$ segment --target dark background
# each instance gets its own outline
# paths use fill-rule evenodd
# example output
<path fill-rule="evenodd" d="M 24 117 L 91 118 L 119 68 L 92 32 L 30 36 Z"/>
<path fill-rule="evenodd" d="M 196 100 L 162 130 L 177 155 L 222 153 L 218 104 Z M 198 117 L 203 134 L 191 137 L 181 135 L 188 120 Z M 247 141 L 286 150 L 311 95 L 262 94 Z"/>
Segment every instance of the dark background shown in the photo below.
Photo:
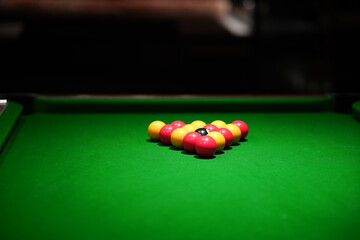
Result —
<path fill-rule="evenodd" d="M 291 0 L 257 0 L 253 17 L 255 23 L 253 35 L 244 37 L 235 36 L 227 31 L 203 32 L 188 33 L 186 27 L 191 27 L 191 23 L 181 25 L 175 20 L 170 20 L 80 16 L 63 17 L 55 16 L 19 16 L 3 13 L 0 18 L 0 26 L 10 26 L 10 34 L 0 34 L 0 94 L 38 93 L 43 94 L 321 94 L 358 95 L 360 91 L 356 86 L 359 79 L 359 43 L 360 17 L 358 13 L 359 1 L 343 0 Z M 239 5 L 243 1 L 235 1 Z"/>

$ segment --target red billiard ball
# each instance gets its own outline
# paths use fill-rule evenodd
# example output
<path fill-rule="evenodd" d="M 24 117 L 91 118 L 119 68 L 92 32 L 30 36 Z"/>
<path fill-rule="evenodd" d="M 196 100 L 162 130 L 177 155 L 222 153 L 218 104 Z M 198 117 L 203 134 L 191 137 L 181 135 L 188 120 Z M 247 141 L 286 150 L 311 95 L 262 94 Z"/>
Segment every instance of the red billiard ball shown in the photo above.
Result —
<path fill-rule="evenodd" d="M 225 147 L 223 148 L 228 149 L 232 143 L 233 139 L 234 138 L 232 133 L 229 129 L 225 128 L 219 128 L 218 131 L 219 132 L 225 137 Z"/>
<path fill-rule="evenodd" d="M 180 128 L 186 125 L 187 124 L 182 121 L 178 120 L 175 121 L 174 120 L 171 124 L 175 126 L 176 128 Z"/>
<path fill-rule="evenodd" d="M 212 157 L 215 153 L 217 148 L 217 144 L 215 140 L 215 139 L 210 136 L 204 135 L 206 136 L 202 136 L 196 141 L 195 145 L 196 153 L 201 157 L 208 158 Z"/>
<path fill-rule="evenodd" d="M 240 141 L 243 141 L 246 137 L 248 135 L 249 129 L 247 124 L 243 121 L 239 120 L 236 120 L 231 123 L 236 125 L 240 128 L 241 132 L 241 136 Z"/>
<path fill-rule="evenodd" d="M 161 128 L 160 133 L 159 131 L 160 142 L 165 145 L 170 145 L 171 143 L 171 134 L 176 128 L 175 126 L 171 124 L 167 124 Z"/>
<path fill-rule="evenodd" d="M 212 131 L 218 131 L 218 127 L 213 124 L 208 124 L 203 127 L 205 128 L 211 132 Z"/>
<path fill-rule="evenodd" d="M 201 134 L 196 132 L 190 132 L 186 134 L 183 139 L 183 146 L 184 150 L 190 153 L 196 153 L 195 144 L 198 138 L 199 139 L 201 136 Z"/>

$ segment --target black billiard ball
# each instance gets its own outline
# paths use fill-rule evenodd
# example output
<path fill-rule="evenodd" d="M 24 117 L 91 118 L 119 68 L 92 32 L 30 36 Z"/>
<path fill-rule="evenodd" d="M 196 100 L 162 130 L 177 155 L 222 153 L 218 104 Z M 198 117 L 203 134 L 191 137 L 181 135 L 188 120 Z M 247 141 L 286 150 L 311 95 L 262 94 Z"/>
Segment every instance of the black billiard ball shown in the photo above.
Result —
<path fill-rule="evenodd" d="M 205 128 L 199 128 L 194 131 L 196 132 L 203 136 L 208 134 L 209 132 L 210 131 Z"/>

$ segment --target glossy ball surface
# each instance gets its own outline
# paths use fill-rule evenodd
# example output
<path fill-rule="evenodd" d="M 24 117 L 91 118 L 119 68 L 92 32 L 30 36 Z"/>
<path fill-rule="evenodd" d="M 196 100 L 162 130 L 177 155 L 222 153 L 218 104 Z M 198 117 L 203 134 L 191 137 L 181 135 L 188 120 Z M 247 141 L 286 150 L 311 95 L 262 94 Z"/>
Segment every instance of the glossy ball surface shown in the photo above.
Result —
<path fill-rule="evenodd" d="M 201 120 L 196 120 L 191 123 L 191 124 L 197 127 L 198 128 L 202 128 L 207 124 L 203 121 Z"/>
<path fill-rule="evenodd" d="M 174 148 L 181 149 L 183 148 L 183 140 L 185 136 L 189 131 L 185 129 L 181 128 L 176 128 L 171 134 L 171 144 Z"/>
<path fill-rule="evenodd" d="M 216 152 L 220 152 L 224 149 L 226 141 L 225 138 L 220 132 L 216 131 L 214 131 L 210 132 L 207 136 L 209 136 L 213 138 L 216 142 L 217 146 L 216 148 Z"/>
<path fill-rule="evenodd" d="M 196 132 L 203 136 L 208 134 L 210 132 L 205 128 L 199 128 L 194 131 Z"/>
<path fill-rule="evenodd" d="M 165 145 L 170 145 L 171 143 L 171 136 L 172 132 L 177 128 L 171 124 L 167 124 L 161 128 L 160 133 L 159 131 L 160 142 Z"/>
<path fill-rule="evenodd" d="M 220 120 L 216 120 L 210 123 L 218 127 L 219 128 L 225 127 L 227 125 L 224 121 Z"/>
<path fill-rule="evenodd" d="M 196 153 L 200 156 L 205 158 L 209 158 L 213 156 L 214 155 L 216 151 L 217 145 L 216 141 L 211 137 L 209 136 L 202 136 L 196 141 L 195 145 Z"/>
<path fill-rule="evenodd" d="M 195 145 L 196 141 L 202 136 L 199 133 L 195 132 L 190 132 L 186 134 L 183 139 L 183 146 L 184 150 L 190 153 L 196 153 Z"/>
<path fill-rule="evenodd" d="M 187 124 L 182 121 L 178 120 L 174 121 L 171 123 L 171 124 L 178 128 L 180 128 L 186 125 Z"/>
<path fill-rule="evenodd" d="M 198 128 L 197 127 L 191 124 L 186 124 L 186 125 L 181 128 L 188 130 L 189 131 L 195 132 L 194 131 Z"/>
<path fill-rule="evenodd" d="M 234 124 L 228 124 L 224 127 L 228 129 L 232 132 L 234 138 L 233 139 L 232 144 L 234 144 L 238 142 L 239 142 L 239 141 L 241 137 L 241 131 L 239 127 Z"/>
<path fill-rule="evenodd" d="M 233 141 L 234 138 L 232 133 L 229 129 L 225 128 L 219 128 L 218 131 L 219 132 L 224 136 L 225 140 L 225 145 L 224 149 L 228 149 L 231 145 Z"/>
<path fill-rule="evenodd" d="M 210 131 L 208 132 L 217 131 L 218 129 L 218 127 L 212 124 L 208 124 L 203 127 L 206 128 L 208 130 Z"/>
<path fill-rule="evenodd" d="M 151 140 L 155 141 L 159 141 L 160 139 L 159 134 L 162 127 L 166 125 L 163 121 L 157 120 L 150 123 L 147 130 L 148 130 L 148 134 Z"/>
<path fill-rule="evenodd" d="M 247 137 L 249 130 L 248 126 L 244 121 L 238 120 L 236 120 L 231 123 L 234 124 L 238 126 L 240 128 L 241 132 L 241 136 L 240 141 L 242 141 Z"/>

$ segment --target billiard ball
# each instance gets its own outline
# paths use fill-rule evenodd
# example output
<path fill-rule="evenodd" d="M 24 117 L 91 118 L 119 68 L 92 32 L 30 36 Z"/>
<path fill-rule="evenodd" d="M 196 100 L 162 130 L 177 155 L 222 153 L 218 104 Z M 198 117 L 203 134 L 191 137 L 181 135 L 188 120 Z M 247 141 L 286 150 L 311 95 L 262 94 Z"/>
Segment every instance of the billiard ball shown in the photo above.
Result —
<path fill-rule="evenodd" d="M 225 138 L 220 132 L 217 131 L 213 131 L 211 132 L 206 136 L 210 136 L 211 137 L 215 140 L 217 145 L 216 150 L 217 153 L 221 152 L 224 149 L 226 141 Z"/>
<path fill-rule="evenodd" d="M 171 124 L 166 124 L 166 125 L 162 127 L 159 133 L 160 141 L 162 144 L 166 145 L 170 145 L 171 143 L 171 133 L 177 128 L 173 125 Z"/>
<path fill-rule="evenodd" d="M 210 132 L 205 128 L 199 128 L 194 131 L 202 135 L 203 136 L 208 134 Z"/>
<path fill-rule="evenodd" d="M 196 152 L 199 156 L 204 158 L 208 158 L 212 157 L 215 153 L 217 148 L 217 144 L 215 140 L 210 136 L 202 136 L 197 140 L 196 141 L 195 146 Z"/>
<path fill-rule="evenodd" d="M 232 144 L 236 144 L 235 143 L 239 142 L 239 141 L 241 137 L 241 131 L 239 127 L 237 125 L 233 124 L 228 124 L 224 127 L 228 129 L 232 132 L 234 138 L 233 139 Z"/>
<path fill-rule="evenodd" d="M 232 143 L 232 142 L 234 138 L 232 133 L 229 129 L 225 128 L 219 128 L 218 131 L 219 132 L 224 136 L 225 140 L 225 145 L 224 149 L 228 149 Z"/>
<path fill-rule="evenodd" d="M 236 120 L 231 123 L 236 125 L 240 128 L 241 132 L 241 137 L 240 141 L 242 141 L 247 137 L 249 130 L 248 126 L 244 121 L 238 120 Z"/>
<path fill-rule="evenodd" d="M 171 144 L 174 148 L 181 149 L 183 148 L 183 139 L 184 137 L 189 131 L 185 129 L 181 128 L 176 128 L 171 134 L 171 138 L 170 136 L 171 142 Z"/>
<path fill-rule="evenodd" d="M 162 127 L 166 125 L 163 121 L 157 120 L 152 122 L 151 122 L 148 127 L 148 134 L 151 140 L 155 141 L 159 141 L 160 137 L 159 138 L 159 133 Z"/>
<path fill-rule="evenodd" d="M 224 121 L 220 120 L 215 120 L 212 122 L 210 123 L 218 127 L 219 128 L 225 127 L 226 125 L 226 123 Z"/>
<path fill-rule="evenodd" d="M 218 127 L 212 124 L 208 124 L 203 127 L 206 128 L 208 131 L 209 129 L 209 132 L 213 131 L 217 131 L 218 129 Z"/>
<path fill-rule="evenodd" d="M 174 121 L 171 123 L 171 124 L 178 128 L 180 128 L 186 125 L 187 124 L 182 121 L 178 120 Z"/>
<path fill-rule="evenodd" d="M 196 153 L 195 144 L 196 140 L 200 138 L 202 136 L 198 133 L 196 132 L 190 132 L 186 134 L 183 139 L 183 146 L 184 150 L 188 152 L 189 153 Z"/>
<path fill-rule="evenodd" d="M 186 124 L 186 125 L 181 128 L 188 130 L 189 131 L 194 131 L 198 128 L 197 127 L 191 124 Z"/>
<path fill-rule="evenodd" d="M 198 128 L 202 128 L 207 124 L 203 121 L 201 120 L 196 120 L 191 123 L 191 124 L 197 127 Z"/>

